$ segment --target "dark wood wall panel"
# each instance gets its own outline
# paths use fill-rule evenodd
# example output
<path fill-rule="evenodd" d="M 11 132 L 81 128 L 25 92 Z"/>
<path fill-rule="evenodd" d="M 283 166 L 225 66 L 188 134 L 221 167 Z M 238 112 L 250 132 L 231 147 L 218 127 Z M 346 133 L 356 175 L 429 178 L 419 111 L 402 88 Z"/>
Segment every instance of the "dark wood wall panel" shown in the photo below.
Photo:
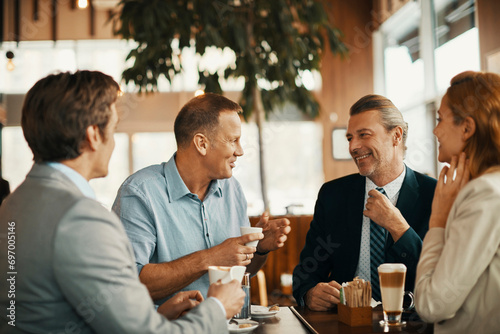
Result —
<path fill-rule="evenodd" d="M 312 219 L 312 215 L 299 215 L 295 216 L 287 216 L 291 224 L 291 231 L 288 236 L 285 246 L 269 254 L 266 264 L 262 268 L 266 277 L 266 283 L 268 295 L 274 292 L 278 295 L 287 294 L 289 291 L 283 291 L 281 285 L 281 274 L 292 274 L 295 267 L 299 261 L 300 254 L 305 244 L 305 239 L 310 223 Z M 252 304 L 261 304 L 258 295 L 258 284 L 257 279 L 255 276 L 251 281 Z M 253 227 L 259 221 L 259 217 L 251 217 L 250 220 Z M 276 219 L 281 217 L 272 217 Z"/>
<path fill-rule="evenodd" d="M 376 13 L 372 11 L 372 1 L 359 0 L 344 1 L 340 0 L 331 0 L 329 14 L 335 24 L 344 33 L 344 40 L 350 50 L 349 56 L 345 60 L 326 51 L 322 62 L 322 89 L 318 96 L 321 106 L 320 121 L 323 125 L 324 136 L 323 141 L 323 161 L 324 173 L 326 181 L 358 171 L 355 165 L 351 160 L 339 161 L 333 160 L 331 136 L 332 130 L 337 127 L 345 127 L 347 124 L 349 108 L 361 97 L 367 94 L 373 93 L 373 68 L 372 33 L 376 26 Z"/>
<path fill-rule="evenodd" d="M 8 0 L 4 2 L 3 10 L 4 26 L 3 41 L 27 41 L 50 40 L 70 40 L 93 39 L 110 39 L 115 38 L 112 32 L 112 25 L 109 21 L 109 13 L 107 9 L 92 10 L 91 8 L 83 9 L 77 9 L 71 1 L 39 0 L 34 1 Z M 19 20 L 15 21 L 15 4 L 19 4 Z M 16 21 L 19 25 L 16 29 Z"/>
<path fill-rule="evenodd" d="M 477 24 L 479 31 L 479 36 L 481 60 L 481 66 L 482 70 L 489 70 L 487 67 L 486 57 L 491 53 L 500 51 L 500 40 L 498 37 L 498 33 L 500 30 L 500 22 L 499 18 L 500 10 L 500 1 L 496 0 L 476 0 L 477 20 Z"/>

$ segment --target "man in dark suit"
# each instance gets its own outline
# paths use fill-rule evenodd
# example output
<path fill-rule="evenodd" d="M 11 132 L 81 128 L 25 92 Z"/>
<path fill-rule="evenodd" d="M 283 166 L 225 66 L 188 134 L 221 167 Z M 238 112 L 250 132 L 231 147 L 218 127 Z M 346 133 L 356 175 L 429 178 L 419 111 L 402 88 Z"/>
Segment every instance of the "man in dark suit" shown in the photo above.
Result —
<path fill-rule="evenodd" d="M 339 302 L 339 292 L 342 282 L 350 281 L 356 276 L 371 281 L 374 299 L 380 300 L 376 267 L 383 262 L 403 263 L 407 266 L 406 290 L 413 290 L 416 271 L 423 239 L 427 231 L 436 180 L 414 171 L 403 164 L 408 127 L 400 112 L 387 98 L 376 95 L 367 95 L 351 106 L 347 132 L 350 153 L 360 172 L 325 183 L 320 190 L 316 204 L 315 211 L 301 256 L 293 275 L 293 293 L 299 305 L 307 305 L 311 310 L 321 311 L 329 309 Z M 375 245 L 380 236 L 380 248 Z"/>

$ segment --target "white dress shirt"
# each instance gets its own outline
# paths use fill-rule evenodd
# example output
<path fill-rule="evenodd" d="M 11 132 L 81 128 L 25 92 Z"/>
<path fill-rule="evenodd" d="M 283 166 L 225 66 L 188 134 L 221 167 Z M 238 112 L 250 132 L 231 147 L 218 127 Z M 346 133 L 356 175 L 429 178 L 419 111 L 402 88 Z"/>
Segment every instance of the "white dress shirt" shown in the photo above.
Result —
<path fill-rule="evenodd" d="M 370 219 L 363 215 L 362 230 L 360 250 L 360 255 L 355 275 L 368 281 L 371 281 L 370 258 Z M 400 190 L 406 174 L 406 166 L 400 175 L 396 179 L 382 187 L 386 193 L 387 196 L 393 205 L 396 205 L 399 196 Z M 363 210 L 366 210 L 366 202 L 369 196 L 368 192 L 378 187 L 367 177 L 366 180 L 364 205 Z"/>

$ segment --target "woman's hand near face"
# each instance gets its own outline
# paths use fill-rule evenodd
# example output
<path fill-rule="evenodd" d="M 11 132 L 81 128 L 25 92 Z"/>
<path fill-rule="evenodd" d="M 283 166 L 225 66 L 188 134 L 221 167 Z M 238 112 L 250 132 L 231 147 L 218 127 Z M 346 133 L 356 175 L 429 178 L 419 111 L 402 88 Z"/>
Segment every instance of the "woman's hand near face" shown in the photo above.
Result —
<path fill-rule="evenodd" d="M 462 152 L 459 157 L 453 156 L 449 167 L 445 166 L 440 173 L 436 188 L 432 205 L 432 211 L 429 223 L 429 228 L 438 227 L 444 228 L 446 225 L 447 219 L 453 203 L 459 192 L 469 180 L 470 174 L 468 161 L 464 152 Z M 456 172 L 455 179 L 453 177 Z"/>

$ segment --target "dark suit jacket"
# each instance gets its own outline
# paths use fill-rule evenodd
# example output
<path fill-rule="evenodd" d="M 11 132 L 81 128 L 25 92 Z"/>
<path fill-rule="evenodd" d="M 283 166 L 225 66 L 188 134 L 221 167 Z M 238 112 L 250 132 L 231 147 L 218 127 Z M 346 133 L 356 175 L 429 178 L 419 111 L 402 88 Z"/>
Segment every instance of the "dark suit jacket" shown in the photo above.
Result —
<path fill-rule="evenodd" d="M 353 174 L 325 183 L 319 192 L 314 215 L 306 239 L 306 244 L 300 255 L 300 261 L 293 272 L 293 293 L 299 305 L 303 305 L 303 298 L 306 292 L 320 282 L 326 282 L 334 280 L 340 283 L 350 281 L 354 278 L 355 272 L 359 261 L 366 178 L 358 174 Z M 385 247 L 386 255 L 385 262 L 404 263 L 407 267 L 406 290 L 413 291 L 415 281 L 416 269 L 420 254 L 423 239 L 427 231 L 436 180 L 406 167 L 406 173 L 396 205 L 410 226 L 409 230 L 395 243 L 389 234 Z"/>

